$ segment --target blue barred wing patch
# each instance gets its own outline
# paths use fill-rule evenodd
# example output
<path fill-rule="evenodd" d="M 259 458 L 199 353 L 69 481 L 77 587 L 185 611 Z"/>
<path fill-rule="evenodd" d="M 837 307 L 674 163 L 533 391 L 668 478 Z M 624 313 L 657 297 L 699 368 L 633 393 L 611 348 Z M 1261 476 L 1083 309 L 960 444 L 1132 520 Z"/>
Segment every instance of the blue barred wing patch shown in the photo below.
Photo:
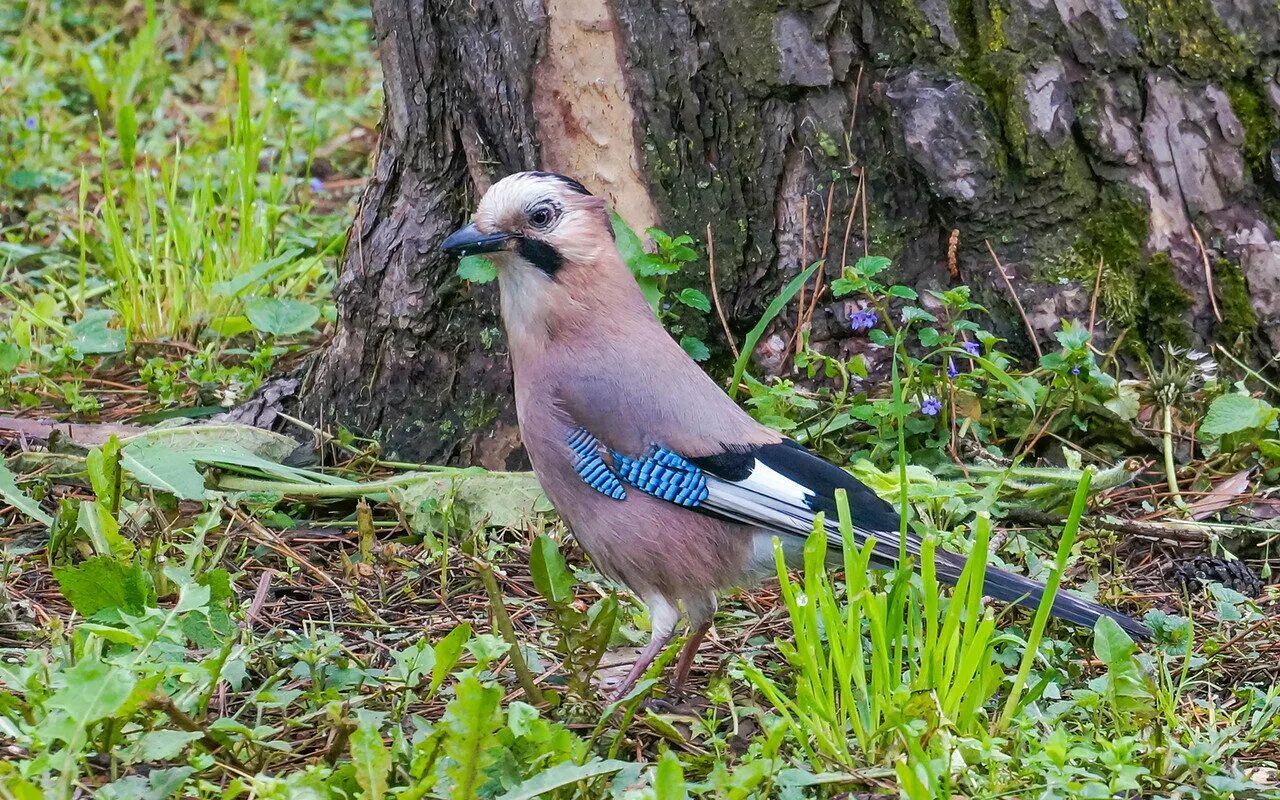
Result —
<path fill-rule="evenodd" d="M 625 500 L 625 490 L 618 477 L 600 455 L 600 442 L 585 429 L 580 427 L 570 432 L 567 438 L 567 443 L 574 456 L 574 469 L 581 479 L 593 489 L 616 500 Z"/>
<path fill-rule="evenodd" d="M 672 503 L 688 507 L 695 507 L 708 498 L 707 478 L 699 467 L 675 453 L 664 448 L 654 447 L 642 458 L 632 458 L 612 450 L 615 472 L 622 480 L 646 493 Z"/>

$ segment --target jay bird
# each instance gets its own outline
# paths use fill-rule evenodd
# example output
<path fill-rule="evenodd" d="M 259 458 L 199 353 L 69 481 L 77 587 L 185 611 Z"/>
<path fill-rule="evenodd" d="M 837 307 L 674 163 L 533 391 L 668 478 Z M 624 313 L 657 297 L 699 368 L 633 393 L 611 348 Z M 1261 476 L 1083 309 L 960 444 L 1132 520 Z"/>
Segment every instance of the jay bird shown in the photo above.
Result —
<path fill-rule="evenodd" d="M 670 689 L 678 695 L 715 612 L 717 593 L 773 574 L 773 536 L 798 556 L 819 512 L 824 513 L 829 541 L 837 552 L 842 544 L 836 521 L 834 491 L 845 489 L 859 546 L 874 536 L 873 562 L 886 568 L 897 562 L 901 521 L 895 509 L 848 473 L 752 419 L 664 331 L 616 247 L 605 203 L 572 178 L 537 171 L 513 174 L 493 184 L 480 201 L 471 223 L 444 239 L 442 250 L 454 255 L 488 254 L 497 268 L 502 319 L 508 335 L 521 437 L 543 490 L 600 571 L 630 588 L 648 607 L 652 637 L 613 697 L 624 697 L 674 635 L 682 607 L 691 632 L 678 661 Z M 1140 622 L 1060 591 L 1052 605 L 1052 615 L 1087 627 L 1108 615 L 1137 637 L 1150 636 Z M 1042 583 L 988 566 L 983 591 L 992 598 L 1035 608 L 1043 593 Z M 936 575 L 953 584 L 959 578 L 964 558 L 937 549 Z M 920 538 L 908 531 L 905 552 L 919 556 Z"/>

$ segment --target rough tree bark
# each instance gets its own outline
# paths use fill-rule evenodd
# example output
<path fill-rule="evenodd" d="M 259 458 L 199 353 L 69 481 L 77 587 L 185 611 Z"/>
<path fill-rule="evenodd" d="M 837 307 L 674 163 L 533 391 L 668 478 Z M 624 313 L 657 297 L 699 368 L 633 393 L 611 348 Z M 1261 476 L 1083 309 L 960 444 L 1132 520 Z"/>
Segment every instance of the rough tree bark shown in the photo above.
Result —
<path fill-rule="evenodd" d="M 381 147 L 350 238 L 338 288 L 339 332 L 302 382 L 302 406 L 309 417 L 378 437 L 394 455 L 417 460 L 454 459 L 497 467 L 520 463 L 505 350 L 492 286 L 466 287 L 436 246 L 468 214 L 479 192 L 503 173 L 537 167 L 570 173 L 610 200 L 631 225 L 714 236 L 719 288 L 739 336 L 781 284 L 817 253 L 828 213 L 838 241 L 863 180 L 868 219 L 855 216 L 849 258 L 866 250 L 894 258 L 897 280 L 932 289 L 966 282 L 993 312 L 999 332 L 1026 347 L 1026 333 L 986 245 L 1000 255 L 1032 325 L 1046 340 L 1065 318 L 1087 319 L 1100 260 L 1099 333 L 1138 348 L 1217 341 L 1260 360 L 1280 351 L 1280 11 L 1272 0 L 452 0 L 372 0 L 387 97 Z M 813 319 L 813 341 L 847 356 L 867 346 L 848 332 L 849 305 L 828 302 Z M 778 338 L 766 338 L 757 356 L 759 372 L 777 368 Z M 681 280 L 705 285 L 705 265 Z M 947 256 L 957 230 L 955 273 Z"/>

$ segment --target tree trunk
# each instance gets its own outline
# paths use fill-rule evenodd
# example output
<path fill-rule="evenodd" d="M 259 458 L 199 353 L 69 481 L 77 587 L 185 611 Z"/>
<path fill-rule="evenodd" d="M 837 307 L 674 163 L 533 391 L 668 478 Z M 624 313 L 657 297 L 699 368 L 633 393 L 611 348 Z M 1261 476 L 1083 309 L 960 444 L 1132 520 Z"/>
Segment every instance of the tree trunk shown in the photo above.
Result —
<path fill-rule="evenodd" d="M 493 179 L 515 170 L 541 168 L 568 173 L 611 201 L 631 226 L 713 236 L 718 288 L 731 326 L 739 338 L 786 279 L 819 254 L 829 221 L 827 278 L 865 251 L 894 259 L 895 279 L 925 289 L 967 283 L 992 313 L 997 331 L 1029 351 L 1027 324 L 1047 343 L 1064 318 L 1088 321 L 1097 280 L 1097 333 L 1140 353 L 1165 343 L 1199 345 L 1216 341 L 1259 360 L 1280 351 L 1280 123 L 1280 9 L 1270 0 L 473 0 L 373 0 L 373 14 L 386 81 L 386 111 L 377 163 L 352 229 L 338 290 L 339 332 L 302 383 L 305 414 L 379 439 L 392 454 L 415 461 L 452 459 L 498 467 L 520 463 L 505 347 L 492 286 L 466 287 L 438 246 Z M 820 349 L 848 356 L 867 346 L 849 331 L 850 304 L 826 300 L 813 319 L 812 339 Z M 780 370 L 780 337 L 764 337 L 756 371 Z M 682 283 L 706 286 L 705 262 L 678 277 Z M 1001 261 L 1026 314 L 1022 318 L 991 253 Z M 686 320 L 718 342 L 714 321 Z M 792 311 L 777 323 L 784 334 L 796 324 Z"/>

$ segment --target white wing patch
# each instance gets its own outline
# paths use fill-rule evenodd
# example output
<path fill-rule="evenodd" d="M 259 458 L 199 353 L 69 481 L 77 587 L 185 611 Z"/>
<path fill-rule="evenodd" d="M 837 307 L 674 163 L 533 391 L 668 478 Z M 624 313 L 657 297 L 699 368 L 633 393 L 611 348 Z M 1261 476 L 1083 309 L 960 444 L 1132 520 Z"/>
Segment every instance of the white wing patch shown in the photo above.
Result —
<path fill-rule="evenodd" d="M 700 506 L 742 522 L 777 532 L 804 537 L 812 531 L 816 513 L 812 505 L 815 492 L 756 459 L 749 475 L 740 481 L 729 481 L 711 474 L 707 475 L 708 496 Z M 877 540 L 876 552 L 886 559 L 895 560 L 898 553 L 899 531 L 879 531 L 863 528 L 854 520 L 854 538 L 858 545 L 873 537 Z M 843 546 L 837 518 L 832 517 L 824 520 L 829 542 L 837 548 Z M 919 541 L 908 533 L 906 550 L 909 554 L 919 555 Z"/>
<path fill-rule="evenodd" d="M 785 476 L 756 459 L 750 473 L 746 479 L 734 483 L 738 487 L 800 507 L 809 507 L 814 494 L 808 488 Z"/>

